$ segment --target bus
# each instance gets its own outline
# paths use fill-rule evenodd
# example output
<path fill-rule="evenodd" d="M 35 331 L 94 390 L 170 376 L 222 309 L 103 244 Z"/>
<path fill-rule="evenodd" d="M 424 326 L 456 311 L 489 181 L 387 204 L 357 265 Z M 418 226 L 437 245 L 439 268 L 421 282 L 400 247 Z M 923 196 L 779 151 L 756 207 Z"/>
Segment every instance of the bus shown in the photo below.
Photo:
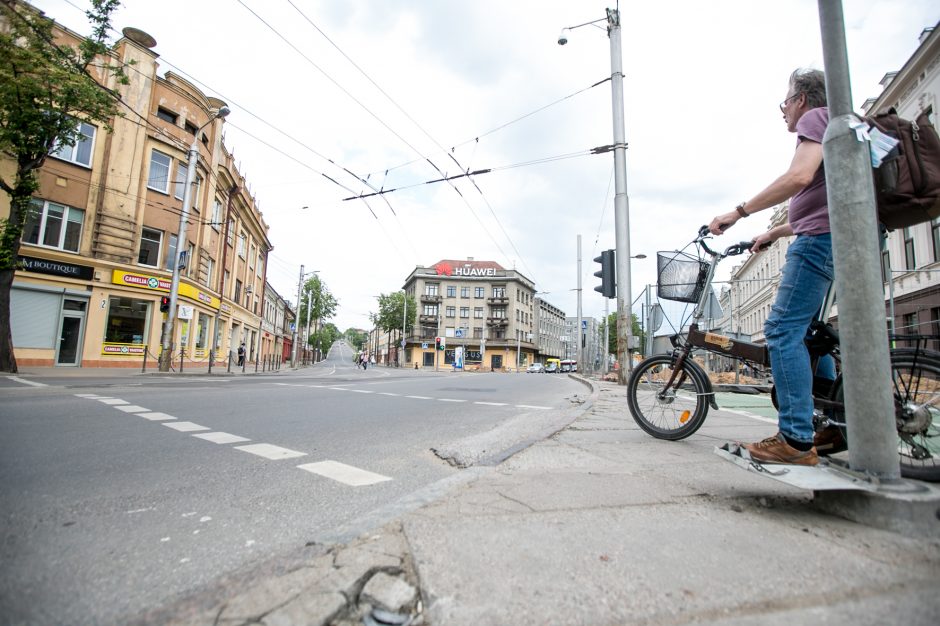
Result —
<path fill-rule="evenodd" d="M 549 372 L 556 373 L 560 372 L 561 360 L 556 358 L 547 358 L 545 362 L 546 371 Z"/>
<path fill-rule="evenodd" d="M 573 359 L 566 359 L 560 361 L 560 372 L 564 373 L 571 372 L 577 372 L 577 361 Z"/>

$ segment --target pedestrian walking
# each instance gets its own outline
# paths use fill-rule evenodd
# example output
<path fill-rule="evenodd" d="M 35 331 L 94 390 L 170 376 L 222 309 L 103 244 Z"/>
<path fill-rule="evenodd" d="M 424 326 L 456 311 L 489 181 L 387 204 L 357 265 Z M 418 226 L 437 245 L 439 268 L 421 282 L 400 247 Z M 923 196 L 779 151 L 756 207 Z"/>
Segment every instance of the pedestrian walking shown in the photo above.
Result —
<path fill-rule="evenodd" d="M 244 342 L 242 342 L 237 351 L 238 359 L 237 365 L 240 367 L 244 367 L 246 351 Z"/>

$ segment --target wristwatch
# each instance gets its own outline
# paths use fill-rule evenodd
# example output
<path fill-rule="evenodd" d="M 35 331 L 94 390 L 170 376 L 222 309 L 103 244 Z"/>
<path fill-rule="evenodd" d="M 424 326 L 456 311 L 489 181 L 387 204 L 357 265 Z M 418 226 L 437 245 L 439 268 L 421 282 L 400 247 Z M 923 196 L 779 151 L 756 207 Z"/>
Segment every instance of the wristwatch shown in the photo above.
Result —
<path fill-rule="evenodd" d="M 744 207 L 746 206 L 746 202 L 743 202 L 738 205 L 735 208 L 738 214 L 743 218 L 747 218 L 750 214 L 745 211 Z"/>

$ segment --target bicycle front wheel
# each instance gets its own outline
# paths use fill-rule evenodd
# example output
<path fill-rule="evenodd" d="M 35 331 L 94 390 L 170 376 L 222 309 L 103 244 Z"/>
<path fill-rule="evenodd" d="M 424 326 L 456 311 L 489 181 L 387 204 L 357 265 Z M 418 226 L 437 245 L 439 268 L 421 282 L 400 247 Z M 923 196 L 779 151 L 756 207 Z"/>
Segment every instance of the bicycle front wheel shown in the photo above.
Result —
<path fill-rule="evenodd" d="M 656 438 L 668 440 L 681 440 L 691 435 L 700 428 L 707 414 L 708 402 L 705 383 L 695 371 L 684 365 L 671 385 L 666 387 L 674 372 L 672 355 L 656 355 L 643 360 L 633 371 L 627 385 L 628 406 L 634 419 L 641 429 Z"/>

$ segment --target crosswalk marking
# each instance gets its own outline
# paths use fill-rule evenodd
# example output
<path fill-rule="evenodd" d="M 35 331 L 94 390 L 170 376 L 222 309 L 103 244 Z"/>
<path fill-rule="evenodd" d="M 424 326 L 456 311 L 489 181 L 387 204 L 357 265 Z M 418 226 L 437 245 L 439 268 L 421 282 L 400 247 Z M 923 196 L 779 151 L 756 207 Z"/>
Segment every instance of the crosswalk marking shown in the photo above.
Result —
<path fill-rule="evenodd" d="M 194 434 L 191 436 L 199 438 L 218 444 L 240 443 L 250 441 L 250 439 L 224 432 L 211 432 L 207 433 L 202 433 Z"/>
<path fill-rule="evenodd" d="M 96 400 L 105 404 L 114 406 L 117 405 L 129 405 L 130 403 L 124 400 L 114 398 L 106 397 L 102 397 L 100 398 L 95 398 Z"/>
<path fill-rule="evenodd" d="M 352 486 L 364 486 L 392 480 L 392 478 L 331 460 L 324 461 L 298 465 L 297 468 Z"/>
<path fill-rule="evenodd" d="M 234 449 L 257 455 L 270 460 L 276 460 L 306 456 L 306 453 L 296 451 L 273 445 L 271 444 L 261 443 L 242 446 L 236 446 Z"/>
<path fill-rule="evenodd" d="M 176 420 L 176 417 L 160 412 L 149 412 L 145 413 L 137 413 L 136 415 L 144 418 L 151 421 Z"/>
<path fill-rule="evenodd" d="M 164 422 L 163 425 L 169 428 L 182 432 L 188 432 L 200 430 L 210 430 L 209 428 L 187 421 L 182 421 L 176 422 Z"/>
<path fill-rule="evenodd" d="M 114 407 L 119 410 L 129 413 L 135 413 L 148 412 L 149 409 L 136 405 L 119 405 Z"/>
<path fill-rule="evenodd" d="M 23 384 L 36 387 L 42 387 L 49 386 L 46 384 L 27 380 L 14 376 L 6 376 L 9 380 Z"/>
<path fill-rule="evenodd" d="M 97 399 L 103 397 L 97 394 L 74 394 L 76 398 L 77 397 L 91 399 Z"/>

